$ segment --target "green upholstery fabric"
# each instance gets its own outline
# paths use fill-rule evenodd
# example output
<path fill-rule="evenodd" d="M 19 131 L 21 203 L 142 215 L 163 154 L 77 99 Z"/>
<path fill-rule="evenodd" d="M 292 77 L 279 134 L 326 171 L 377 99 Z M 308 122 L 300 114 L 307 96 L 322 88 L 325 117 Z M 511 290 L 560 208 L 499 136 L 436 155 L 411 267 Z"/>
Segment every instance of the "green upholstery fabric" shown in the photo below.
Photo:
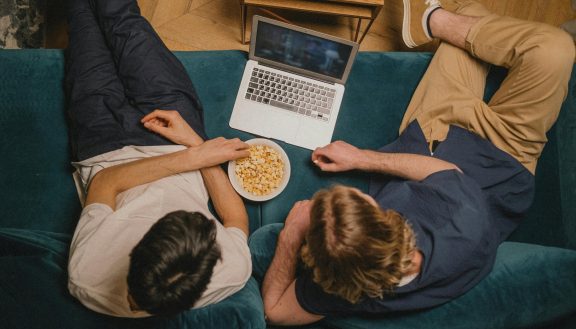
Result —
<path fill-rule="evenodd" d="M 62 86 L 63 69 L 64 63 L 61 51 L 12 50 L 1 50 L 0 55 L 0 143 L 0 173 L 1 198 L 3 206 L 0 210 L 0 226 L 60 232 L 70 232 L 74 230 L 80 207 L 71 175 L 67 130 L 64 111 L 65 101 Z"/>
<path fill-rule="evenodd" d="M 548 323 L 556 319 L 566 317 L 576 312 L 576 252 L 567 249 L 506 241 L 499 249 L 494 268 L 487 278 L 463 296 L 444 305 L 425 311 L 366 318 L 353 317 L 343 318 L 327 318 L 321 322 L 329 327 L 344 328 L 358 328 L 401 329 L 422 328 L 422 323 L 426 324 L 425 328 L 460 328 L 464 329 L 485 328 L 525 328 L 536 325 Z M 254 276 L 260 283 L 273 257 L 273 248 L 283 224 L 275 223 L 264 227 L 252 235 L 249 243 L 252 255 Z"/>
<path fill-rule="evenodd" d="M 535 201 L 526 220 L 512 236 L 513 240 L 565 247 L 576 249 L 576 101 L 576 74 L 573 70 L 569 86 L 569 92 L 565 101 L 558 119 L 553 130 L 548 135 L 549 141 L 539 162 L 536 173 L 536 192 Z"/>
<path fill-rule="evenodd" d="M 240 292 L 220 303 L 197 310 L 189 311 L 169 319 L 155 318 L 139 320 L 120 319 L 94 313 L 83 306 L 68 294 L 66 265 L 69 244 L 81 210 L 71 174 L 65 111 L 65 98 L 62 87 L 64 72 L 64 52 L 57 50 L 0 51 L 0 138 L 0 179 L 2 206 L 0 210 L 0 328 L 151 328 L 264 328 L 265 324 L 259 287 L 252 278 Z M 253 230 L 259 225 L 259 210 L 253 206 L 248 208 Z M 210 72 L 206 72 L 201 83 L 212 80 Z M 239 66 L 245 60 L 240 56 L 236 62 Z M 216 75 L 224 76 L 221 71 Z"/>
<path fill-rule="evenodd" d="M 66 234 L 17 229 L 0 229 L 0 306 L 0 327 L 15 329 L 74 328 L 95 329 L 110 328 L 156 328 L 171 329 L 194 328 L 265 328 L 262 303 L 256 281 L 252 278 L 242 290 L 222 302 L 196 310 L 188 311 L 174 317 L 162 318 L 156 317 L 144 319 L 123 319 L 98 314 L 87 309 L 69 295 L 67 289 L 67 274 L 66 270 L 70 237 Z"/>
<path fill-rule="evenodd" d="M 131 320 L 108 317 L 90 311 L 68 295 L 66 267 L 68 246 L 81 210 L 71 176 L 63 89 L 64 55 L 61 50 L 0 50 L 0 201 L 0 328 L 265 328 L 258 284 L 253 278 L 242 291 L 221 303 L 170 318 Z M 557 328 L 574 328 L 576 323 L 576 257 L 576 221 L 576 73 L 573 73 L 568 97 L 538 166 L 536 199 L 528 217 L 510 240 L 501 246 L 494 272 L 477 287 L 462 297 L 441 307 L 414 314 L 405 314 L 379 319 L 327 319 L 308 328 L 524 328 L 528 327 Z M 359 55 L 351 73 L 334 136 L 364 148 L 377 148 L 393 140 L 406 106 L 431 58 L 431 54 L 413 53 L 363 53 Z M 213 51 L 209 52 L 176 52 L 190 74 L 205 109 L 207 133 L 211 136 L 253 138 L 250 134 L 230 129 L 228 122 L 246 59 L 246 53 L 238 51 Z M 318 189 L 338 182 L 366 189 L 369 177 L 359 173 L 333 174 L 321 173 L 309 163 L 310 151 L 281 143 L 289 155 L 292 166 L 292 178 L 286 190 L 278 197 L 266 203 L 247 202 L 251 232 L 269 223 L 282 223 L 294 201 L 310 197 Z M 505 74 L 504 70 L 493 70 L 488 79 L 486 99 L 494 92 Z"/>
<path fill-rule="evenodd" d="M 487 278 L 466 294 L 457 299 L 439 307 L 420 313 L 396 315 L 378 320 L 354 318 L 325 320 L 329 325 L 341 328 L 389 328 L 400 329 L 423 328 L 453 328 L 470 329 L 493 328 L 527 328 L 547 324 L 555 319 L 568 316 L 576 311 L 576 252 L 558 248 L 512 242 L 505 242 L 499 249 L 494 269 Z M 558 266 L 558 264 L 566 264 L 571 266 Z"/>

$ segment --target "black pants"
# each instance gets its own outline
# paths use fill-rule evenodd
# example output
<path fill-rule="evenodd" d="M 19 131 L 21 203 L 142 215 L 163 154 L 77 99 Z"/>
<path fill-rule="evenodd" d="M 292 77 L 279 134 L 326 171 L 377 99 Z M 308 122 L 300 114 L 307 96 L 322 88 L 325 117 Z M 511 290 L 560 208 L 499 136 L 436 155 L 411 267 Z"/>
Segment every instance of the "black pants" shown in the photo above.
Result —
<path fill-rule="evenodd" d="M 66 76 L 65 85 L 69 101 L 70 135 L 73 157 L 79 161 L 129 145 L 171 145 L 171 142 L 145 129 L 140 122 L 142 117 L 157 108 L 179 111 L 182 116 L 201 137 L 206 138 L 203 121 L 203 111 L 189 76 L 180 62 L 166 47 L 148 22 L 141 16 L 136 0 L 71 0 L 68 7 L 69 35 L 69 47 L 67 51 Z"/>

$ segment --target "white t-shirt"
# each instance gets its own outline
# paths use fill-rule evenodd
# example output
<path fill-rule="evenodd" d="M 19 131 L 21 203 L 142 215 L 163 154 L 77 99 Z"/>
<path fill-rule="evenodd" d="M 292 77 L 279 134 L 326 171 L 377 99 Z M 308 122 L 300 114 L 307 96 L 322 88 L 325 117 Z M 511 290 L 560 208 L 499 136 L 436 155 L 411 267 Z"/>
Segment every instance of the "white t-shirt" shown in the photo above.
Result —
<path fill-rule="evenodd" d="M 240 290 L 251 276 L 251 258 L 245 234 L 239 228 L 225 228 L 210 212 L 208 208 L 209 197 L 199 171 L 193 171 L 164 178 L 151 183 L 135 187 L 118 195 L 116 212 L 104 204 L 91 204 L 84 208 L 77 226 L 71 245 L 68 269 L 69 275 L 68 287 L 71 294 L 80 300 L 86 307 L 101 313 L 123 317 L 145 317 L 151 315 L 142 311 L 132 312 L 127 299 L 127 277 L 129 265 L 129 255 L 133 248 L 154 223 L 169 212 L 180 210 L 200 212 L 215 221 L 217 232 L 216 240 L 221 250 L 222 259 L 216 263 L 211 280 L 206 290 L 192 308 L 197 308 L 218 302 Z M 77 169 L 75 176 L 81 199 L 84 200 L 86 186 L 97 172 L 104 168 L 143 158 L 182 150 L 183 146 L 149 146 L 143 147 L 129 146 L 88 159 L 74 165 Z"/>

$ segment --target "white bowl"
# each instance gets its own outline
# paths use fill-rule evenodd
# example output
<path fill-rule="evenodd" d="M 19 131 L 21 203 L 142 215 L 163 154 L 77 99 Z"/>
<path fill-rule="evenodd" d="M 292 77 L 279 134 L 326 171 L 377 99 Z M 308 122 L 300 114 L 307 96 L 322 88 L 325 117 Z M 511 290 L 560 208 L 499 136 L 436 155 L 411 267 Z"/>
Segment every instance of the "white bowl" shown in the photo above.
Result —
<path fill-rule="evenodd" d="M 228 175 L 231 183 L 235 190 L 243 197 L 249 200 L 262 202 L 269 200 L 279 195 L 284 190 L 288 183 L 290 177 L 291 169 L 289 159 L 284 150 L 276 143 L 270 140 L 262 138 L 257 138 L 246 141 L 246 143 L 252 145 L 264 145 L 272 148 L 278 152 L 284 164 L 283 171 L 283 177 L 280 185 L 269 194 L 260 196 L 255 195 L 245 190 L 239 180 L 235 172 L 236 161 L 229 161 L 228 166 Z"/>

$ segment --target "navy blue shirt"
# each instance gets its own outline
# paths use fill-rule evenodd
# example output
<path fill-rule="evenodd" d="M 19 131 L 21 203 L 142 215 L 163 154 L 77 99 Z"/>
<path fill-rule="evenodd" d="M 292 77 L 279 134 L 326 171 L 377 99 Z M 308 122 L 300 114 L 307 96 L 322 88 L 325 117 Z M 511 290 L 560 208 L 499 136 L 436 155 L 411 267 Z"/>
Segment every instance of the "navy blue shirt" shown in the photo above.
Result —
<path fill-rule="evenodd" d="M 418 276 L 407 285 L 396 288 L 393 293 L 380 298 L 364 298 L 355 305 L 337 296 L 325 293 L 312 279 L 312 274 L 305 269 L 296 279 L 296 296 L 300 305 L 308 312 L 323 315 L 384 314 L 390 312 L 419 310 L 439 305 L 460 296 L 478 283 L 491 271 L 499 244 L 515 229 L 532 202 L 534 191 L 534 177 L 529 171 L 510 155 L 498 149 L 488 141 L 462 128 L 451 126 L 445 141 L 439 143 L 432 156 L 419 124 L 414 120 L 396 141 L 381 148 L 381 152 L 421 154 L 445 160 L 458 166 L 463 171 L 448 170 L 435 173 L 420 181 L 412 181 L 386 175 L 374 175 L 371 180 L 369 193 L 383 209 L 394 209 L 403 215 L 411 225 L 416 235 L 416 245 L 423 255 L 422 267 Z"/>

